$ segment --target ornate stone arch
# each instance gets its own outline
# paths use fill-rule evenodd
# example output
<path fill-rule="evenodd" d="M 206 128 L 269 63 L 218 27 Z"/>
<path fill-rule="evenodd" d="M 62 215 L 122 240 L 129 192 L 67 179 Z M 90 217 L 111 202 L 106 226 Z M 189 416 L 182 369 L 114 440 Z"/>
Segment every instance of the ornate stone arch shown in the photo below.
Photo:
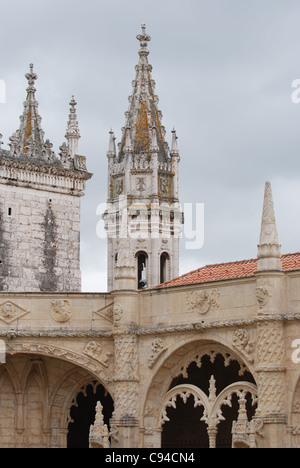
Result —
<path fill-rule="evenodd" d="M 41 342 L 37 340 L 38 341 L 14 342 L 10 342 L 7 346 L 7 353 L 12 355 L 20 353 L 41 356 L 47 356 L 69 362 L 81 368 L 86 370 L 96 377 L 94 379 L 100 380 L 104 385 L 109 387 L 113 380 L 113 378 L 106 367 L 90 356 L 77 353 L 72 350 L 55 345 Z"/>
<path fill-rule="evenodd" d="M 192 395 L 195 402 L 194 407 L 202 406 L 204 409 L 204 417 L 206 418 L 208 413 L 209 407 L 209 400 L 206 394 L 202 390 L 197 387 L 193 385 L 185 384 L 187 385 L 180 385 L 170 390 L 165 396 L 160 406 L 158 423 L 157 426 L 160 427 L 169 420 L 167 416 L 167 408 L 170 407 L 176 408 L 176 403 L 178 396 L 186 403 L 187 399 Z"/>
<path fill-rule="evenodd" d="M 229 366 L 232 361 L 236 361 L 240 367 L 239 373 L 241 376 L 246 372 L 252 373 L 238 352 L 219 342 L 212 340 L 208 336 L 201 340 L 194 337 L 180 346 L 180 342 L 174 350 L 168 350 L 168 354 L 153 378 L 146 396 L 144 410 L 144 416 L 145 436 L 153 435 L 151 444 L 149 437 L 145 437 L 145 446 L 150 445 L 160 447 L 160 439 L 161 425 L 159 422 L 165 404 L 169 401 L 168 397 L 173 395 L 177 399 L 180 394 L 184 395 L 191 387 L 180 386 L 170 389 L 171 382 L 178 376 L 187 376 L 187 370 L 190 364 L 194 362 L 200 369 L 203 356 L 208 356 L 212 363 L 219 354 L 224 358 L 224 363 L 225 367 Z M 245 382 L 234 383 L 231 388 L 225 388 L 229 393 L 224 396 L 222 391 L 218 396 L 218 401 L 222 402 L 224 399 L 228 398 L 228 403 L 234 393 L 241 394 L 241 388 L 245 388 L 249 389 L 249 394 L 254 395 L 256 389 L 256 385 Z M 202 402 L 206 413 L 208 396 L 200 389 L 196 390 L 195 387 L 189 395 L 193 395 L 195 399 L 195 404 Z M 240 386 L 245 384 L 245 387 Z M 212 408 L 210 412 L 212 415 Z M 209 426 L 208 418 L 207 422 Z"/>
<path fill-rule="evenodd" d="M 232 406 L 232 399 L 233 395 L 237 395 L 239 402 L 239 418 L 233 425 L 234 444 L 238 447 L 240 443 L 249 448 L 255 444 L 256 426 L 248 422 L 246 410 L 246 396 L 250 393 L 252 401 L 252 406 L 256 405 L 258 399 L 256 385 L 246 382 L 238 382 L 228 386 L 217 396 L 215 390 L 215 381 L 212 375 L 210 382 L 209 397 L 201 389 L 194 385 L 185 384 L 173 388 L 166 394 L 160 406 L 159 417 L 157 423 L 157 434 L 165 423 L 170 421 L 167 414 L 168 407 L 176 409 L 176 405 L 178 397 L 182 399 L 185 404 L 190 396 L 194 396 L 194 408 L 201 406 L 205 409 L 201 420 L 206 423 L 211 448 L 215 448 L 216 440 L 217 428 L 220 422 L 224 420 L 222 412 L 222 406 Z"/>
<path fill-rule="evenodd" d="M 76 352 L 55 345 L 42 343 L 37 340 L 22 342 L 16 340 L 8 343 L 7 348 L 7 361 L 3 368 L 13 385 L 16 400 L 15 411 L 16 429 L 19 434 L 23 433 L 25 425 L 26 407 L 25 401 L 27 384 L 33 375 L 42 392 L 44 402 L 42 420 L 45 437 L 50 440 L 46 443 L 54 447 L 64 447 L 66 443 L 66 436 L 68 429 L 68 417 L 72 402 L 82 388 L 96 381 L 113 399 L 113 380 L 107 368 L 91 356 L 80 355 Z M 60 367 L 60 361 L 65 363 L 67 372 L 51 382 L 56 385 L 50 389 L 48 382 L 47 365 L 43 358 L 49 358 Z M 13 361 L 15 355 L 22 355 L 26 361 L 21 374 L 14 368 Z"/>
<path fill-rule="evenodd" d="M 246 395 L 250 394 L 252 398 L 252 406 L 256 405 L 258 401 L 258 393 L 256 385 L 244 381 L 242 382 L 238 382 L 231 385 L 225 388 L 217 397 L 215 401 L 214 405 L 212 409 L 212 413 L 217 416 L 221 411 L 222 406 L 225 405 L 230 406 L 233 395 L 237 395 L 239 399 L 245 399 Z M 221 418 L 218 418 L 218 421 L 221 421 Z"/>

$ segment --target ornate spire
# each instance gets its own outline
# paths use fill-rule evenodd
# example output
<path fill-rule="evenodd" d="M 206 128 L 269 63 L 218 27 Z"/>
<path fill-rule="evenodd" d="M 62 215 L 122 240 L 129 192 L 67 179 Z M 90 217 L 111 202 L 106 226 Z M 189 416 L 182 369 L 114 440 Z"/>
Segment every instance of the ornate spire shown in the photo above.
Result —
<path fill-rule="evenodd" d="M 45 162 L 50 163 L 57 160 L 53 151 L 52 150 L 52 145 L 49 140 L 44 141 L 44 133 L 41 127 L 41 118 L 38 112 L 38 103 L 35 97 L 36 88 L 35 87 L 35 83 L 38 77 L 34 70 L 33 64 L 30 64 L 30 72 L 25 75 L 28 82 L 26 101 L 24 103 L 24 109 L 23 114 L 20 118 L 20 127 L 10 138 L 10 151 L 12 156 L 23 157 L 34 159 L 42 160 Z"/>
<path fill-rule="evenodd" d="M 168 150 L 168 146 L 165 140 L 165 129 L 161 122 L 162 114 L 158 109 L 159 98 L 154 94 L 155 87 L 155 83 L 151 75 L 152 67 L 148 62 L 149 49 L 146 47 L 152 38 L 146 33 L 146 27 L 143 23 L 142 28 L 142 33 L 136 37 L 140 43 L 139 57 L 139 61 L 136 67 L 136 78 L 133 82 L 133 89 L 132 94 L 129 98 L 129 110 L 125 113 L 126 119 L 122 140 L 120 145 L 119 160 L 123 159 L 125 155 L 126 139 L 128 139 L 128 128 L 130 128 L 130 136 L 134 155 L 138 157 L 144 155 L 150 157 L 153 145 L 153 129 L 155 126 L 157 138 L 158 157 L 161 162 L 167 162 L 169 157 Z"/>
<path fill-rule="evenodd" d="M 108 159 L 110 157 L 114 158 L 116 155 L 116 146 L 115 141 L 116 139 L 114 133 L 111 128 L 109 135 L 110 133 L 109 144 L 107 155 Z"/>
<path fill-rule="evenodd" d="M 72 96 L 72 98 L 69 104 L 70 106 L 70 111 L 68 124 L 66 134 L 65 136 L 68 141 L 69 152 L 72 158 L 77 154 L 78 154 L 78 140 L 79 140 L 81 136 L 80 135 L 79 127 L 77 119 L 76 107 L 77 103 L 74 98 L 74 96 Z"/>
<path fill-rule="evenodd" d="M 281 255 L 281 247 L 279 244 L 277 229 L 276 224 L 272 191 L 270 182 L 266 182 L 262 217 L 260 238 L 258 248 L 258 271 L 271 270 L 282 270 Z"/>

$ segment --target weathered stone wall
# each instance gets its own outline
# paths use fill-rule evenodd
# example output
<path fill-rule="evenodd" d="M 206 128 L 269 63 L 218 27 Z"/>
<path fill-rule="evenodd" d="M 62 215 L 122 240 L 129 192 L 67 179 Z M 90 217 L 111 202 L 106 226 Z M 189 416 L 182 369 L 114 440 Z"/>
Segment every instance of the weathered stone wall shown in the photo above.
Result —
<path fill-rule="evenodd" d="M 1 194 L 0 215 L 1 219 L 0 238 L 0 290 L 5 291 L 80 291 L 81 286 L 80 261 L 80 197 L 44 190 L 35 190 L 25 187 L 6 185 L 1 185 Z"/>

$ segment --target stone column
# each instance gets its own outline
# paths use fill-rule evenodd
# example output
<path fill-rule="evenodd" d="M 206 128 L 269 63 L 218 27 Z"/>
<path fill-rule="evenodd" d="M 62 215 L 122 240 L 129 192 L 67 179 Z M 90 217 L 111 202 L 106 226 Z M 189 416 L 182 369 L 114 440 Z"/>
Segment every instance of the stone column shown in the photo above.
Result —
<path fill-rule="evenodd" d="M 138 294 L 136 290 L 125 290 L 114 291 L 115 300 L 114 309 L 114 322 L 115 372 L 114 379 L 115 385 L 114 412 L 110 422 L 112 439 L 111 448 L 134 448 L 138 447 L 139 439 L 139 373 L 138 338 L 134 331 L 138 322 Z"/>
<path fill-rule="evenodd" d="M 258 409 L 255 417 L 261 418 L 264 424 L 262 444 L 267 448 L 283 447 L 287 420 L 286 396 L 285 337 L 284 323 L 282 317 L 286 307 L 284 291 L 284 273 L 282 272 L 281 253 L 276 224 L 272 191 L 270 182 L 266 182 L 265 188 L 260 238 L 258 248 L 258 257 L 256 277 L 256 295 L 258 304 L 257 329 L 256 368 L 258 391 Z"/>
<path fill-rule="evenodd" d="M 112 435 L 112 448 L 134 448 L 138 447 L 139 437 L 139 423 L 138 414 L 139 392 L 139 379 L 137 374 L 138 364 L 138 358 L 137 337 L 133 334 L 121 334 L 115 336 L 115 361 L 116 365 L 115 374 L 115 410 L 112 418 L 110 422 Z"/>
<path fill-rule="evenodd" d="M 258 337 L 256 367 L 259 400 L 256 417 L 261 418 L 264 424 L 262 433 L 263 435 L 262 443 L 267 448 L 278 448 L 283 447 L 287 420 L 286 395 L 286 380 L 285 375 L 286 371 L 285 362 L 285 350 L 284 325 L 282 320 L 276 321 L 259 321 L 257 324 Z"/>

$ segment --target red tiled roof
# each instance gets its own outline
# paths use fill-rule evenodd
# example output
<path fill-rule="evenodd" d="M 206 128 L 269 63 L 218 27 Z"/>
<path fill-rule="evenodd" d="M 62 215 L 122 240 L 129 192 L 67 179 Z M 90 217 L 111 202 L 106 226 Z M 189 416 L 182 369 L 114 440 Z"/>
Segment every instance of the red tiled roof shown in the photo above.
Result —
<path fill-rule="evenodd" d="M 156 287 L 168 287 L 202 283 L 221 280 L 241 278 L 254 276 L 254 274 L 257 269 L 257 259 L 252 259 L 248 260 L 245 260 L 233 262 L 208 265 L 181 276 Z M 300 270 L 300 252 L 298 253 L 282 255 L 281 259 L 283 268 L 283 271 L 287 271 Z"/>

